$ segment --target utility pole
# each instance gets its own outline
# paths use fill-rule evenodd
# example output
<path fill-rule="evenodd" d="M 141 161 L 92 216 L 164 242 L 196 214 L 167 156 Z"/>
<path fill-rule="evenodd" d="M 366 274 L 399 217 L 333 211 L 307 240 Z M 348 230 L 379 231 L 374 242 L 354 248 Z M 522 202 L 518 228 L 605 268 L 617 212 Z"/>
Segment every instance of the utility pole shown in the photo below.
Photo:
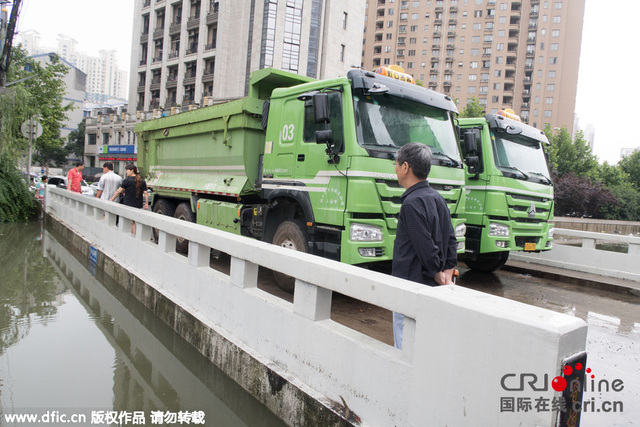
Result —
<path fill-rule="evenodd" d="M 1 43 L 0 48 L 0 88 L 5 87 L 6 81 L 6 77 L 10 64 L 12 43 L 15 32 L 17 21 L 22 0 L 14 0 L 10 16 L 8 14 L 7 6 L 11 1 L 0 0 L 2 8 L 1 14 L 0 33 L 0 39 Z"/>

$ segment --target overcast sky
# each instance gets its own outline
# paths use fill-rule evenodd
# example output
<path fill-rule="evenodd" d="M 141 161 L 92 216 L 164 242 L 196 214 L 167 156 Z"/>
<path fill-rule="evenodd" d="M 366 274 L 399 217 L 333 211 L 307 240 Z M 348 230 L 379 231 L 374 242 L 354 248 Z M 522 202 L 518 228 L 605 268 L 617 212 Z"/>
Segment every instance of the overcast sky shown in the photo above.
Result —
<path fill-rule="evenodd" d="M 628 124 L 640 118 L 630 118 L 629 114 L 639 114 L 640 86 L 637 82 L 640 62 L 635 45 L 639 38 L 636 32 L 637 20 L 640 15 L 640 0 L 586 0 L 576 111 L 582 129 L 590 123 L 595 126 L 595 143 L 594 152 L 600 160 L 615 163 L 619 160 L 620 148 L 640 148 L 640 133 Z M 78 50 L 97 57 L 99 50 L 117 50 L 119 68 L 129 71 L 134 0 L 24 0 L 18 27 L 18 31 L 35 30 L 41 34 L 41 45 L 55 48 L 58 33 L 76 39 Z"/>

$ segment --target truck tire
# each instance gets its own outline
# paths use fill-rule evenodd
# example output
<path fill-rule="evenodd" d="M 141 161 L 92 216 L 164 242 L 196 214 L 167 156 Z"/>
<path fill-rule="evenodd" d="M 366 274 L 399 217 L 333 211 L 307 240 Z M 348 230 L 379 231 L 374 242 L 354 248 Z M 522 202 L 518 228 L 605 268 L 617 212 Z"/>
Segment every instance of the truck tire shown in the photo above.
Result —
<path fill-rule="evenodd" d="M 294 221 L 285 221 L 279 225 L 274 235 L 272 243 L 276 245 L 306 253 L 308 239 L 300 224 Z M 295 284 L 295 278 L 275 271 L 274 270 L 273 274 L 278 286 L 283 290 L 291 294 L 294 292 Z"/>
<path fill-rule="evenodd" d="M 464 261 L 471 270 L 480 272 L 491 273 L 501 268 L 507 262 L 509 255 L 509 251 L 500 252 L 485 254 L 478 255 L 475 260 L 469 259 L 464 259 Z"/>
<path fill-rule="evenodd" d="M 181 220 L 188 221 L 194 223 L 196 222 L 196 215 L 191 209 L 190 204 L 186 202 L 182 202 L 176 207 L 174 217 Z M 188 254 L 189 241 L 179 236 L 176 236 L 176 252 L 184 254 Z"/>
<path fill-rule="evenodd" d="M 165 199 L 160 199 L 155 202 L 153 209 L 153 212 L 159 214 L 173 217 L 175 212 L 175 204 L 169 200 Z M 155 243 L 158 244 L 158 234 L 159 236 L 158 229 L 152 228 L 153 238 Z"/>

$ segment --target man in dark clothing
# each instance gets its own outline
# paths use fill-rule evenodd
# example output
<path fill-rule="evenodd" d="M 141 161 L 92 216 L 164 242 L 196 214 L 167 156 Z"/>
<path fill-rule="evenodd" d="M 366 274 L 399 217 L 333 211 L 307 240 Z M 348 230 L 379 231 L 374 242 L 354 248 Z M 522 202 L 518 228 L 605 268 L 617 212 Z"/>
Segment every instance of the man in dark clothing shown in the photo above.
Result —
<path fill-rule="evenodd" d="M 418 143 L 409 143 L 396 152 L 396 172 L 400 185 L 407 190 L 401 197 L 402 203 L 398 221 L 392 264 L 392 275 L 398 277 L 431 286 L 452 284 L 453 269 L 457 263 L 457 243 L 448 207 L 440 194 L 428 185 L 426 179 L 430 171 L 432 155 L 428 146 Z M 393 312 L 394 343 L 397 348 L 402 348 L 402 334 L 404 315 Z"/>

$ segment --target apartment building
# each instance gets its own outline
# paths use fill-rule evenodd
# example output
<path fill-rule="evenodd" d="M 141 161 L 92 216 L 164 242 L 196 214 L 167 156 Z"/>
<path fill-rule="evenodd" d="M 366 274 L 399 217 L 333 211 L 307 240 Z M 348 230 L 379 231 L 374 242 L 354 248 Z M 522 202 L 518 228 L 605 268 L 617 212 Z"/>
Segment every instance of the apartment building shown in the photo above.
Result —
<path fill-rule="evenodd" d="M 145 111 L 179 106 L 183 109 L 188 105 L 206 105 L 214 99 L 240 98 L 248 93 L 249 73 L 260 68 L 273 67 L 316 78 L 334 77 L 346 74 L 350 67 L 361 63 L 361 44 L 366 0 L 348 1 L 324 0 L 136 0 L 134 22 L 129 100 L 130 109 Z"/>
<path fill-rule="evenodd" d="M 99 57 L 94 57 L 78 50 L 78 42 L 74 39 L 61 34 L 57 37 L 57 48 L 53 49 L 40 46 L 41 35 L 36 31 L 28 30 L 18 34 L 18 39 L 25 49 L 32 55 L 47 53 L 55 51 L 59 57 L 80 70 L 86 74 L 86 93 L 81 97 L 88 102 L 99 103 L 106 103 L 111 99 L 125 99 L 128 94 L 128 83 L 129 77 L 127 72 L 119 69 L 115 50 L 99 50 Z"/>
<path fill-rule="evenodd" d="M 576 97 L 585 0 L 367 0 L 367 6 L 362 65 L 367 69 L 397 64 L 427 87 L 446 94 L 457 100 L 461 110 L 473 96 L 484 106 L 487 113 L 494 113 L 503 108 L 512 108 L 527 123 L 541 129 L 548 122 L 553 128 L 565 126 L 573 134 Z"/>

